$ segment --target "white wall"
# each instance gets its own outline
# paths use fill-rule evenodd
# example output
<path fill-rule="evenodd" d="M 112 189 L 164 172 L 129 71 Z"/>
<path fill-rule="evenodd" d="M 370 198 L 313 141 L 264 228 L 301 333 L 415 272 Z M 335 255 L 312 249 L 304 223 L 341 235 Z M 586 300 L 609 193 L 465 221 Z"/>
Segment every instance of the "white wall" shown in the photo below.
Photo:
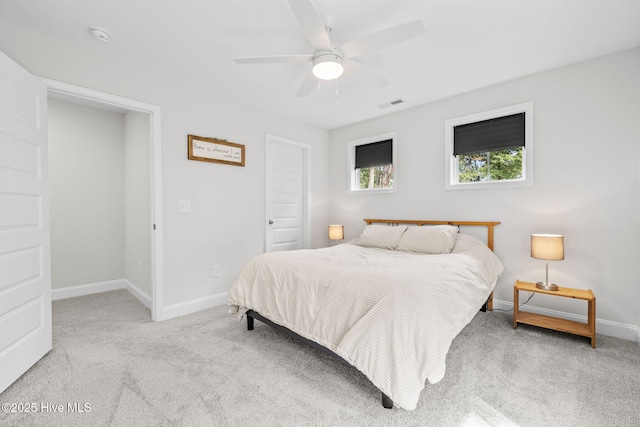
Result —
<path fill-rule="evenodd" d="M 329 223 L 328 204 L 328 131 L 257 109 L 223 97 L 208 87 L 191 87 L 189 80 L 164 78 L 158 70 L 141 70 L 131 64 L 104 60 L 100 55 L 101 46 L 91 50 L 76 49 L 5 24 L 0 24 L 0 49 L 33 74 L 90 88 L 160 106 L 162 118 L 162 150 L 164 265 L 164 305 L 169 306 L 222 294 L 228 290 L 240 269 L 252 257 L 265 249 L 265 137 L 267 133 L 310 144 L 312 148 L 311 175 L 311 218 L 312 222 L 311 239 L 313 247 L 328 245 L 327 227 Z M 226 139 L 246 146 L 246 167 L 240 167 L 187 160 L 187 138 L 188 134 Z M 193 211 L 187 214 L 176 212 L 179 199 L 191 199 Z M 211 268 L 215 263 L 221 266 L 222 277 L 212 279 Z M 211 70 L 213 80 L 216 70 Z"/>
<path fill-rule="evenodd" d="M 638 176 L 640 96 L 639 89 L 640 49 L 634 49 L 594 60 L 542 73 L 440 101 L 395 114 L 345 127 L 331 132 L 331 223 L 345 223 L 346 238 L 357 238 L 364 225 L 362 218 L 454 219 L 463 220 L 493 220 L 503 222 L 496 229 L 496 252 L 504 262 L 505 271 L 496 288 L 496 299 L 512 302 L 514 280 L 538 281 L 544 278 L 544 262 L 530 258 L 529 247 L 530 234 L 540 232 L 565 234 L 565 261 L 550 263 L 550 279 L 563 286 L 592 289 L 597 297 L 597 317 L 627 325 L 638 325 L 640 298 L 640 181 Z M 444 120 L 531 100 L 535 102 L 535 184 L 531 188 L 444 191 Z M 398 131 L 398 160 L 399 190 L 397 194 L 362 196 L 347 196 L 346 145 L 349 141 L 390 131 Z M 537 295 L 529 304 L 581 315 L 587 314 L 585 302 Z"/>
<path fill-rule="evenodd" d="M 150 149 L 149 114 L 130 111 L 124 115 L 124 175 L 125 197 L 125 250 L 124 254 L 125 272 L 125 279 L 135 286 L 150 298 L 152 294 L 151 255 L 151 239 L 152 223 L 151 219 L 150 178 Z"/>
<path fill-rule="evenodd" d="M 52 289 L 120 279 L 124 277 L 124 162 L 124 116 L 120 114 L 50 99 L 49 104 L 49 148 L 51 203 Z"/>

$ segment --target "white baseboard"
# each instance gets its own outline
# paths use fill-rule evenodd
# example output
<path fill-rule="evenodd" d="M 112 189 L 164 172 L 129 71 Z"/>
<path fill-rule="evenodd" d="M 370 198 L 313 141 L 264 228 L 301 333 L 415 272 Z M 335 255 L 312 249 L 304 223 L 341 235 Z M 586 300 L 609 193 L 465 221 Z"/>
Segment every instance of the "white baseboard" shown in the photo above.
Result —
<path fill-rule="evenodd" d="M 126 288 L 125 280 L 121 279 L 114 280 L 67 287 L 52 289 L 52 300 L 57 300 L 76 297 L 105 292 L 122 289 Z"/>
<path fill-rule="evenodd" d="M 617 322 L 596 318 L 596 333 L 637 342 L 640 346 L 640 327 L 633 325 L 629 325 Z M 527 305 L 525 310 L 533 313 L 556 317 L 563 319 L 587 323 L 587 316 L 579 315 Z M 505 310 L 513 310 L 513 303 L 508 301 L 494 300 L 494 309 Z"/>
<path fill-rule="evenodd" d="M 125 278 L 125 288 L 137 299 L 150 310 L 152 309 L 152 301 L 150 296 L 128 280 Z"/>
<path fill-rule="evenodd" d="M 226 304 L 227 304 L 228 292 L 218 294 L 193 300 L 164 307 L 162 320 L 166 320 L 190 314 L 203 310 Z"/>
<path fill-rule="evenodd" d="M 147 308 L 151 309 L 152 305 L 151 297 L 139 288 L 129 281 L 125 279 L 120 279 L 116 280 L 99 282 L 62 288 L 52 289 L 52 300 L 57 300 L 82 296 L 122 289 L 126 289 Z M 166 320 L 194 313 L 203 310 L 227 304 L 228 292 L 218 294 L 164 307 L 162 311 L 163 315 L 162 320 Z"/>
<path fill-rule="evenodd" d="M 118 279 L 116 280 L 106 281 L 60 288 L 52 289 L 52 300 L 57 300 L 71 298 L 88 295 L 116 290 L 126 289 L 144 305 L 151 310 L 151 297 L 141 290 L 131 282 L 125 279 Z"/>

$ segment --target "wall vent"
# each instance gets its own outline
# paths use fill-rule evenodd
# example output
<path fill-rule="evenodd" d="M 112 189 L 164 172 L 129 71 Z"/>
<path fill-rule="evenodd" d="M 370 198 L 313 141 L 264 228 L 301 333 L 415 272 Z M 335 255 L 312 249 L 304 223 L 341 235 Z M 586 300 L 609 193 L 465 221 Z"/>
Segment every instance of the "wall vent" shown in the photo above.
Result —
<path fill-rule="evenodd" d="M 397 98 L 399 99 L 392 100 L 392 101 L 381 104 L 378 105 L 379 108 L 387 108 L 392 106 L 396 106 L 405 103 L 405 100 L 401 98 Z"/>

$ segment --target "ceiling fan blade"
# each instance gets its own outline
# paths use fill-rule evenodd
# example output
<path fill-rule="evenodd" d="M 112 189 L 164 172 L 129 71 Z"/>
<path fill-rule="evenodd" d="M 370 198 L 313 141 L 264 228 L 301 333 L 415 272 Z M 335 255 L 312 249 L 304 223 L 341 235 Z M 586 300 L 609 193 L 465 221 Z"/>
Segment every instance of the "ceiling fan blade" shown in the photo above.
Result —
<path fill-rule="evenodd" d="M 363 80 L 367 80 L 371 84 L 377 88 L 382 88 L 389 84 L 388 80 L 377 72 L 371 68 L 355 60 L 350 60 L 346 66 L 347 67 L 363 77 Z"/>
<path fill-rule="evenodd" d="M 313 60 L 313 55 L 273 55 L 271 56 L 247 57 L 234 58 L 234 61 L 239 64 L 250 63 L 272 63 L 295 62 L 308 62 Z"/>
<path fill-rule="evenodd" d="M 330 50 L 332 47 L 325 25 L 316 8 L 312 0 L 289 0 L 290 5 L 299 23 L 301 28 L 307 37 L 314 49 L 323 49 Z"/>
<path fill-rule="evenodd" d="M 340 48 L 345 59 L 352 58 L 395 45 L 418 36 L 425 32 L 424 24 L 421 20 L 417 20 L 387 29 L 344 44 Z"/>
<path fill-rule="evenodd" d="M 301 85 L 297 93 L 296 97 L 304 97 L 308 95 L 316 86 L 318 81 L 317 78 L 313 74 L 311 70 Z"/>

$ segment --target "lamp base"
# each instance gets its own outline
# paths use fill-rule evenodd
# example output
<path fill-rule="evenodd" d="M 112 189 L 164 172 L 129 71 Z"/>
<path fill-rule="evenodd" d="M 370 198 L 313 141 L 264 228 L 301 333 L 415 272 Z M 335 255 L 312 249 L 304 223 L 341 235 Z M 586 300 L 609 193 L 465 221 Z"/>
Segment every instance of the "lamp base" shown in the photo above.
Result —
<path fill-rule="evenodd" d="M 558 286 L 555 284 L 551 283 L 537 282 L 536 285 L 537 288 L 550 291 L 556 291 L 558 290 Z"/>

